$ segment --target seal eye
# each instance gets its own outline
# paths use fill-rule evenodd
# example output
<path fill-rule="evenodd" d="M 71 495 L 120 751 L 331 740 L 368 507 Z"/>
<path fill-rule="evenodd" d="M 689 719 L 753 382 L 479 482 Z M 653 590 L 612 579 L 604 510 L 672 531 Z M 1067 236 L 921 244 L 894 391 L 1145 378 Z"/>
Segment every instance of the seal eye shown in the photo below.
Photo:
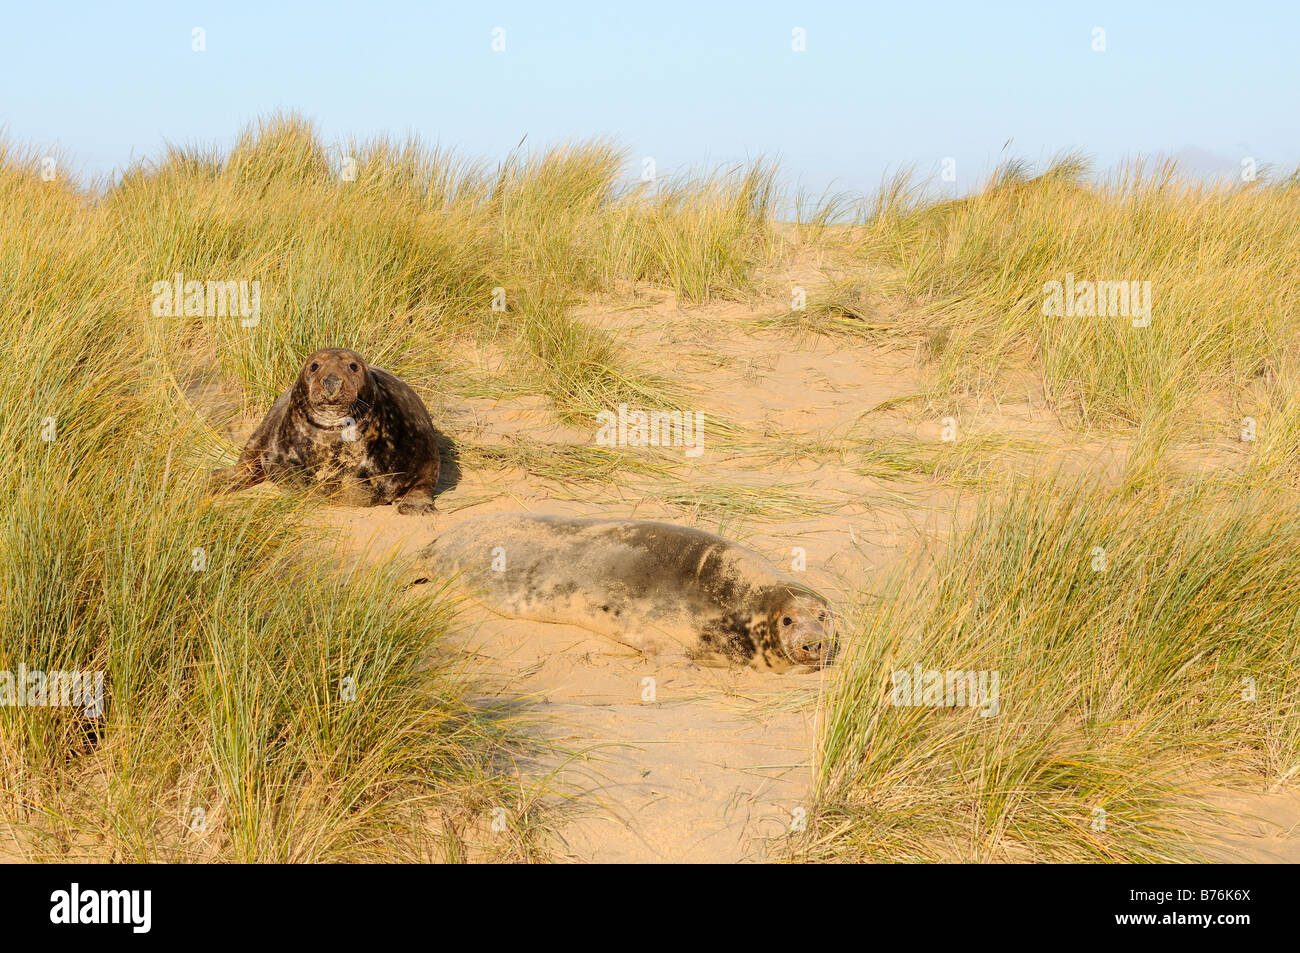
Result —
<path fill-rule="evenodd" d="M 782 619 L 782 626 L 789 626 L 793 624 L 793 618 L 787 616 Z"/>
<path fill-rule="evenodd" d="M 359 370 L 357 363 L 349 363 L 349 369 L 354 373 Z"/>
<path fill-rule="evenodd" d="M 314 372 L 318 371 L 320 366 L 319 363 L 313 362 L 310 367 L 310 372 Z"/>

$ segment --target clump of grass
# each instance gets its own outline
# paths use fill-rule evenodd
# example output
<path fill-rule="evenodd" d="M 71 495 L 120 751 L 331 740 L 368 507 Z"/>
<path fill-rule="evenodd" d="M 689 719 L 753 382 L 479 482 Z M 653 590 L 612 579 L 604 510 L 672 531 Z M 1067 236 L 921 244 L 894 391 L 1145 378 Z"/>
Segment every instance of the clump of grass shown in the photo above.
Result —
<path fill-rule="evenodd" d="M 880 337 L 897 331 L 896 325 L 884 317 L 872 302 L 872 293 L 868 286 L 859 280 L 836 281 L 810 295 L 805 307 L 799 310 L 792 309 L 772 318 L 763 319 L 755 323 L 760 327 L 813 333 L 832 336 Z"/>
<path fill-rule="evenodd" d="M 521 310 L 520 346 L 528 357 L 522 370 L 551 401 L 558 416 L 568 422 L 590 422 L 596 413 L 614 408 L 623 403 L 644 408 L 666 408 L 680 405 L 685 392 L 663 377 L 637 369 L 623 356 L 623 349 L 608 332 L 585 323 L 570 314 L 568 304 L 554 289 L 529 289 L 524 295 Z"/>
<path fill-rule="evenodd" d="M 861 198 L 849 192 L 824 192 L 819 199 L 813 200 L 806 192 L 800 191 L 794 197 L 794 234 L 799 242 L 819 246 L 834 234 L 833 230 L 851 220 L 861 204 Z"/>
<path fill-rule="evenodd" d="M 378 195 L 298 167 L 310 129 L 299 129 L 295 136 L 283 132 L 246 142 L 213 179 L 206 173 L 188 177 L 171 162 L 130 175 L 104 199 L 109 233 L 121 244 L 121 256 L 138 288 L 130 295 L 147 315 L 155 282 L 167 282 L 180 273 L 185 281 L 257 282 L 260 294 L 260 319 L 252 329 L 233 316 L 173 314 L 157 342 L 161 358 L 178 367 L 195 354 L 244 386 L 251 402 L 264 407 L 290 383 L 305 355 L 322 346 L 352 346 L 377 364 L 418 377 L 437 374 L 448 338 L 491 316 L 496 277 L 488 272 L 491 259 L 485 229 L 452 212 L 427 212 L 400 195 Z M 260 169 L 257 184 L 247 182 L 246 167 Z"/>
<path fill-rule="evenodd" d="M 1292 678 L 1300 663 L 1300 549 L 1295 546 L 1300 514 L 1289 500 L 1269 490 L 1231 496 L 1205 486 L 1180 486 L 1159 497 L 1037 481 L 1016 483 L 999 502 L 987 502 L 935 559 L 907 564 L 860 607 L 828 699 L 819 768 L 820 821 L 802 848 L 820 856 L 885 860 L 1160 860 L 1185 858 L 1195 850 L 1185 828 L 1206 818 L 1189 792 L 1195 784 L 1251 777 L 1287 778 L 1300 769 L 1300 697 Z M 981 709 L 894 705 L 893 674 L 920 664 L 925 671 L 997 671 L 1000 682 L 996 714 L 986 718 Z"/>
<path fill-rule="evenodd" d="M 928 204 L 905 175 L 883 190 L 863 233 L 863 250 L 900 270 L 904 292 L 922 306 L 900 331 L 941 339 L 932 356 L 945 387 L 956 388 L 983 385 L 1006 367 L 1031 364 L 1039 368 L 1054 400 L 1090 426 L 1133 428 L 1152 415 L 1211 418 L 1221 415 L 1224 396 L 1245 391 L 1266 365 L 1275 364 L 1292 340 L 1287 317 L 1300 306 L 1300 284 L 1293 265 L 1300 259 L 1300 230 L 1294 226 L 1300 193 L 1292 181 L 1243 187 L 1195 184 L 1180 180 L 1171 166 L 1149 172 L 1138 165 L 1108 181 L 1089 181 L 1084 159 L 1067 154 L 1035 178 L 1023 168 L 1001 170 L 984 189 L 963 199 Z M 1069 274 L 1079 281 L 1150 281 L 1153 311 L 1148 327 L 1134 327 L 1131 318 L 1045 315 L 1048 282 L 1065 282 Z"/>
<path fill-rule="evenodd" d="M 661 455 L 652 456 L 643 450 L 594 445 L 544 443 L 532 439 L 514 436 L 501 445 L 462 445 L 461 459 L 477 467 L 518 468 L 533 476 L 563 484 L 591 482 L 596 483 L 616 483 L 630 476 L 666 477 L 671 473 L 672 463 Z"/>
<path fill-rule="evenodd" d="M 966 434 L 959 440 L 948 442 L 931 442 L 893 437 L 884 440 L 876 438 L 853 441 L 855 450 L 843 451 L 854 472 L 881 480 L 904 481 L 926 480 L 950 486 L 970 488 L 987 486 L 1004 478 L 1009 469 L 1041 448 L 1029 441 L 997 434 Z"/>
<path fill-rule="evenodd" d="M 670 179 L 633 191 L 615 214 L 607 219 L 608 271 L 638 281 L 670 286 L 681 300 L 706 301 L 715 297 L 733 297 L 753 291 L 755 268 L 769 258 L 775 245 L 773 221 L 777 197 L 774 167 L 760 162 L 747 168 L 705 176 L 687 175 Z"/>
<path fill-rule="evenodd" d="M 1249 456 L 1243 475 L 1250 482 L 1295 486 L 1300 476 L 1300 402 L 1300 368 L 1293 350 L 1279 355 L 1276 361 L 1262 368 L 1254 387 L 1238 402 L 1239 418 L 1228 425 L 1235 428 L 1237 438 L 1249 433 L 1253 440 L 1242 440 L 1242 446 L 1248 448 Z"/>
<path fill-rule="evenodd" d="M 330 162 L 313 124 L 296 113 L 270 115 L 242 132 L 226 163 L 225 174 L 236 183 L 259 190 L 263 195 L 288 181 L 319 185 L 326 184 L 331 176 Z"/>
<path fill-rule="evenodd" d="M 838 506 L 812 494 L 802 493 L 795 489 L 737 484 L 693 484 L 679 487 L 647 487 L 647 496 L 697 517 L 713 520 L 788 520 L 801 519 L 824 514 Z"/>

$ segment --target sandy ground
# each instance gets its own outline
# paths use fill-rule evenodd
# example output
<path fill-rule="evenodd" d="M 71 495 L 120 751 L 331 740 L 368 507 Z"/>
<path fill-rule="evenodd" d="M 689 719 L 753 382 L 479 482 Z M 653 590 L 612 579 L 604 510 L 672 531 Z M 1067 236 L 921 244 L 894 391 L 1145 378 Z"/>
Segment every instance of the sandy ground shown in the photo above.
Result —
<path fill-rule="evenodd" d="M 703 666 L 675 656 L 648 657 L 578 627 L 509 620 L 471 607 L 454 639 L 475 658 L 472 667 L 483 680 L 486 707 L 514 703 L 552 751 L 533 771 L 559 804 L 561 855 L 575 860 L 618 862 L 652 861 L 727 862 L 765 857 L 768 840 L 782 836 L 810 809 L 811 755 L 819 693 L 826 674 L 817 672 L 770 673 Z M 441 530 L 473 515 L 522 509 L 554 513 L 597 514 L 606 508 L 581 501 L 549 499 L 526 485 L 503 487 L 499 478 L 467 476 L 455 492 L 481 494 L 496 485 L 501 497 L 429 519 L 400 518 L 393 510 L 322 510 L 321 523 L 339 528 L 347 548 L 376 554 L 411 553 Z M 656 517 L 681 519 L 681 512 L 659 511 Z"/>
<path fill-rule="evenodd" d="M 890 485 L 853 472 L 853 461 L 802 460 L 779 452 L 789 439 L 817 439 L 864 421 L 877 437 L 937 440 L 943 411 L 915 406 L 867 414 L 880 403 L 921 393 L 915 355 L 843 340 L 755 329 L 756 312 L 739 305 L 683 311 L 669 298 L 630 308 L 588 308 L 582 317 L 616 330 L 646 367 L 667 362 L 674 378 L 695 388 L 690 407 L 768 437 L 776 454 L 710 445 L 700 461 L 680 460 L 684 491 L 671 499 L 622 482 L 609 486 L 565 485 L 515 471 L 462 469 L 457 482 L 442 492 L 435 517 L 401 517 L 390 507 L 367 510 L 323 508 L 318 517 L 351 553 L 408 555 L 454 523 L 484 513 L 516 511 L 665 519 L 725 533 L 789 569 L 797 547 L 806 553 L 807 581 L 832 596 L 857 588 L 922 534 L 941 533 L 953 519 L 954 491 L 937 485 Z M 536 780 L 558 793 L 561 853 L 575 860 L 733 862 L 770 858 L 781 837 L 808 812 L 822 673 L 775 674 L 702 667 L 675 657 L 648 658 L 578 628 L 502 619 L 485 613 L 469 615 L 459 636 L 490 696 L 484 703 L 512 703 L 532 714 L 555 752 L 535 767 Z M 1223 860 L 1300 861 L 1300 794 L 1287 793 L 1217 792 L 1213 797 L 1232 823 L 1210 846 Z M 485 445 L 521 436 L 539 441 L 591 445 L 592 434 L 560 426 L 540 398 L 470 400 L 433 410 L 443 428 Z M 1081 453 L 1099 471 L 1119 452 L 1108 445 L 1083 446 L 1062 431 L 1031 384 L 1020 401 L 961 408 L 964 429 L 1051 441 Z M 783 488 L 815 501 L 811 512 L 728 519 L 691 503 L 692 487 L 707 486 Z"/>
<path fill-rule="evenodd" d="M 481 611 L 468 617 L 460 635 L 489 687 L 505 699 L 523 698 L 530 712 L 544 716 L 546 740 L 556 746 L 555 757 L 536 769 L 565 801 L 559 834 L 568 857 L 583 861 L 735 862 L 769 857 L 772 841 L 798 826 L 811 809 L 812 753 L 823 672 L 772 673 L 700 666 L 680 657 L 647 657 L 577 627 L 506 620 Z M 457 485 L 439 495 L 440 514 L 428 519 L 402 518 L 390 507 L 371 510 L 322 509 L 319 522 L 338 529 L 347 549 L 379 555 L 412 552 L 458 521 L 486 513 L 519 511 L 664 519 L 728 533 L 789 569 L 795 547 L 805 550 L 809 583 L 833 595 L 910 539 L 911 513 L 886 514 L 863 494 L 871 480 L 809 464 L 760 465 L 747 454 L 726 454 L 708 449 L 708 438 L 702 460 L 675 459 L 691 483 L 787 489 L 820 502 L 825 511 L 797 519 L 728 523 L 683 501 L 665 502 L 627 488 L 561 486 L 517 472 L 463 472 Z M 637 351 L 699 351 L 693 366 L 677 366 L 675 377 L 695 383 L 710 396 L 691 407 L 765 433 L 820 435 L 825 425 L 851 425 L 869 406 L 913 392 L 910 355 L 879 352 L 866 374 L 859 357 L 814 338 L 791 350 L 775 333 L 704 344 L 692 334 L 696 323 L 669 303 L 641 312 L 604 314 Z M 445 410 L 456 418 L 439 421 L 484 443 L 521 435 L 538 441 L 590 444 L 592 435 L 559 426 L 542 402 L 529 398 L 505 401 L 476 400 Z M 710 315 L 714 323 L 746 318 L 748 311 L 734 309 Z"/>

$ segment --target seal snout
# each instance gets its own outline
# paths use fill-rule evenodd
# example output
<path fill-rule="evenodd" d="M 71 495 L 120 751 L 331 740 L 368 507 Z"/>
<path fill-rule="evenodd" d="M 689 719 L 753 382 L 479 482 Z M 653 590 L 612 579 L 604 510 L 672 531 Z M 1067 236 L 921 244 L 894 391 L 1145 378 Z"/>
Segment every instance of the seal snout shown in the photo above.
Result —
<path fill-rule="evenodd" d="M 792 661 L 799 664 L 821 666 L 829 662 L 833 654 L 834 640 L 829 638 L 825 638 L 814 641 L 807 641 L 792 647 L 788 651 Z"/>
<path fill-rule="evenodd" d="M 332 398 L 336 397 L 340 391 L 343 383 L 342 378 L 335 374 L 331 374 L 321 380 L 321 386 L 327 397 Z"/>
<path fill-rule="evenodd" d="M 799 648 L 800 652 L 807 657 L 815 659 L 821 659 L 826 653 L 826 640 L 817 640 L 803 643 Z"/>

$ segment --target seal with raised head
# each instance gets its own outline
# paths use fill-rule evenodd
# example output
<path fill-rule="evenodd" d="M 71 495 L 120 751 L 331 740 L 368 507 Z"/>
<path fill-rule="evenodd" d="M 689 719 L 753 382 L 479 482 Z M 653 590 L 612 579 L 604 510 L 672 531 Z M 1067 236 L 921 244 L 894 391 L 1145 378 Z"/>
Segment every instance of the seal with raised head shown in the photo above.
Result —
<path fill-rule="evenodd" d="M 426 407 L 409 385 L 383 369 L 368 365 L 357 352 L 340 347 L 318 350 L 306 360 L 293 386 L 278 398 L 245 445 L 235 466 L 213 472 L 212 481 L 216 490 L 230 492 L 266 481 L 302 488 L 316 487 L 346 505 L 365 506 L 395 503 L 400 514 L 432 513 L 440 463 L 435 430 Z"/>
<path fill-rule="evenodd" d="M 417 584 L 435 576 L 447 577 L 497 614 L 513 618 L 573 624 L 600 633 L 647 653 L 678 650 L 701 662 L 784 670 L 796 665 L 820 666 L 832 659 L 836 649 L 835 618 L 828 601 L 805 585 L 780 575 L 759 555 L 730 540 L 702 530 L 653 521 L 505 514 L 475 518 L 451 527 L 417 555 Z"/>

